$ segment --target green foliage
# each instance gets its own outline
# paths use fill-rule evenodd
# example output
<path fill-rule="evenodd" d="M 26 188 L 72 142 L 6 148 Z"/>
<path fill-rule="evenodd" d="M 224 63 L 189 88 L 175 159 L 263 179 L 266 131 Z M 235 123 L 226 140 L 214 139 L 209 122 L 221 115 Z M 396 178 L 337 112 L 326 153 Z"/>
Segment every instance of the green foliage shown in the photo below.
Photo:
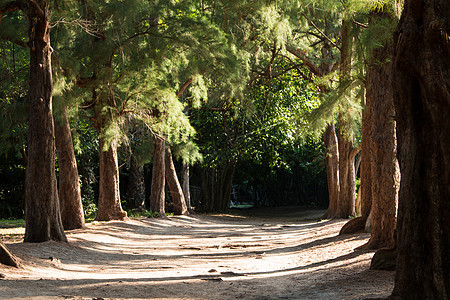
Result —
<path fill-rule="evenodd" d="M 369 26 L 361 35 L 361 42 L 364 48 L 364 50 L 367 54 L 368 59 L 372 58 L 374 50 L 375 50 L 381 47 L 388 41 L 393 38 L 392 36 L 397 24 L 397 20 L 393 18 L 377 18 L 373 17 L 372 21 Z"/>
<path fill-rule="evenodd" d="M 265 183 L 274 195 L 278 192 L 275 187 L 285 181 L 295 182 L 298 193 L 310 203 L 317 202 L 309 191 L 327 188 L 323 184 L 323 150 L 321 140 L 310 133 L 322 130 L 326 123 L 335 120 L 337 110 L 342 112 L 340 118 L 352 125 L 347 134 L 355 140 L 359 133 L 361 108 L 364 92 L 366 64 L 374 50 L 390 38 L 395 23 L 384 19 L 370 23 L 369 28 L 361 29 L 368 20 L 369 12 L 375 10 L 391 11 L 388 1 L 376 0 L 321 1 L 216 0 L 137 1 L 101 0 L 103 1 L 56 2 L 52 15 L 52 31 L 55 120 L 59 118 L 62 103 L 66 105 L 71 122 L 80 176 L 85 214 L 90 215 L 96 210 L 99 136 L 106 141 L 105 147 L 114 142 L 122 143 L 121 159 L 126 162 L 131 152 L 142 165 L 151 161 L 153 135 L 164 135 L 177 159 L 189 164 L 197 162 L 210 167 L 239 160 L 237 180 L 242 182 Z M 27 41 L 26 22 L 21 13 L 13 12 L 2 17 L 0 31 L 0 155 L 5 155 L 7 166 L 1 168 L 22 177 L 26 138 L 29 49 L 19 46 Z M 343 19 L 353 20 L 350 31 L 353 40 L 352 71 L 339 78 L 338 69 L 342 41 L 340 34 Z M 19 191 L 2 184 L 2 201 Z M 306 67 L 312 63 L 328 75 L 316 74 Z M 192 81 L 181 97 L 176 94 L 184 83 Z M 290 53 L 292 49 L 300 51 L 302 60 Z"/>
<path fill-rule="evenodd" d="M 0 221 L 0 228 L 14 228 L 25 227 L 25 220 L 23 219 L 9 219 L 1 218 Z"/>
<path fill-rule="evenodd" d="M 85 215 L 95 215 L 96 211 L 96 206 L 98 195 L 98 180 L 99 164 L 98 151 L 99 147 L 97 134 L 92 125 L 92 121 L 86 118 L 69 120 L 72 131 L 72 138 L 73 136 L 75 154 L 77 161 L 81 191 L 82 202 L 85 211 Z"/>
<path fill-rule="evenodd" d="M 238 161 L 234 183 L 248 183 L 245 189 L 249 190 L 248 184 L 259 190 L 260 195 L 264 194 L 270 204 L 286 204 L 291 200 L 298 204 L 315 204 L 326 201 L 326 196 L 318 196 L 319 185 L 326 192 L 326 187 L 322 143 L 320 139 L 315 139 L 306 132 L 307 119 L 305 116 L 320 104 L 315 88 L 303 76 L 307 71 L 294 68 L 288 63 L 280 59 L 272 63 L 273 74 L 277 74 L 275 78 L 267 79 L 261 78 L 255 81 L 244 102 L 228 102 L 218 109 L 206 106 L 191 113 L 191 122 L 198 132 L 196 140 L 204 157 L 203 164 L 209 167 L 217 167 L 226 162 Z M 297 190 L 285 186 L 285 182 L 296 182 Z M 287 191 L 295 193 L 297 200 L 292 200 L 290 195 L 282 196 Z"/>
<path fill-rule="evenodd" d="M 158 218 L 159 216 L 158 212 L 153 212 L 145 210 L 135 209 L 131 210 L 127 210 L 127 216 L 132 219 L 149 218 Z"/>
<path fill-rule="evenodd" d="M 0 218 L 23 218 L 24 214 L 24 198 L 25 168 L 23 161 L 13 156 L 8 157 L 2 156 L 0 166 Z"/>

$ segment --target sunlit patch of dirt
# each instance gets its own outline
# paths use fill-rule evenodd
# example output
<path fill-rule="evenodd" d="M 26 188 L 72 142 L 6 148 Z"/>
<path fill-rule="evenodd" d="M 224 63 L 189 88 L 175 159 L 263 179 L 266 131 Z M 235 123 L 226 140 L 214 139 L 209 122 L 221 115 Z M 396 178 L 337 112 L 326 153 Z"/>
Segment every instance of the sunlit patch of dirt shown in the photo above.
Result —
<path fill-rule="evenodd" d="M 368 270 L 373 252 L 353 250 L 368 241 L 369 234 L 337 236 L 345 220 L 317 220 L 324 211 L 306 211 L 290 208 L 285 211 L 248 211 L 225 215 L 197 215 L 173 217 L 166 219 L 145 219 L 122 222 L 102 222 L 88 225 L 86 229 L 76 230 L 67 232 L 69 244 L 50 242 L 35 244 L 7 242 L 8 247 L 26 263 L 25 269 L 17 270 L 0 266 L 0 298 L 7 299 L 33 298 L 50 299 L 146 299 L 150 298 L 217 299 L 358 299 L 388 296 L 393 286 L 393 272 Z"/>

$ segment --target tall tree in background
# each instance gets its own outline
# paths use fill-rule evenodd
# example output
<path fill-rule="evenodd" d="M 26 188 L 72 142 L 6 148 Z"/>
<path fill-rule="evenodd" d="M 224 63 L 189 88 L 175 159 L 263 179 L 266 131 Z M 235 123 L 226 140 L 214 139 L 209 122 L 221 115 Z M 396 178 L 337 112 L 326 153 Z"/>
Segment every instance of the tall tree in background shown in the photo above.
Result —
<path fill-rule="evenodd" d="M 446 0 L 406 0 L 404 10 L 394 37 L 393 81 L 394 87 L 394 102 L 396 111 L 398 154 L 401 176 L 397 230 L 397 264 L 395 284 L 391 299 L 450 299 L 450 208 L 449 204 L 450 194 L 450 123 L 448 119 L 450 112 L 450 46 L 449 41 L 450 23 L 450 2 Z"/>
<path fill-rule="evenodd" d="M 354 54 L 354 35 L 352 10 L 349 3 L 342 1 L 338 3 L 328 3 L 318 2 L 312 6 L 326 5 L 326 14 L 322 16 L 319 9 L 310 9 L 306 6 L 301 8 L 301 17 L 300 22 L 293 22 L 303 24 L 306 20 L 307 26 L 300 27 L 296 30 L 307 37 L 293 42 L 299 44 L 295 50 L 291 44 L 288 51 L 302 60 L 304 65 L 308 67 L 313 74 L 317 76 L 318 86 L 323 96 L 324 100 L 320 108 L 313 113 L 313 129 L 324 128 L 324 140 L 326 148 L 327 172 L 329 199 L 329 208 L 323 217 L 330 218 L 345 218 L 355 215 L 355 157 L 359 151 L 358 147 L 354 147 L 354 122 L 358 117 L 358 110 L 355 104 L 357 99 L 353 90 L 355 86 L 355 81 L 352 62 Z M 336 129 L 335 125 L 335 110 L 339 111 Z M 335 87 L 336 75 L 339 75 L 339 85 Z M 323 46 L 319 49 L 315 49 L 319 45 Z M 339 69 L 339 74 L 334 72 Z M 306 42 L 312 46 L 307 46 Z"/>
<path fill-rule="evenodd" d="M 0 16 L 11 11 L 20 10 L 28 21 L 28 28 L 29 38 L 28 45 L 30 49 L 30 82 L 28 146 L 28 153 L 27 174 L 25 190 L 26 214 L 26 223 L 25 242 L 42 242 L 50 240 L 61 241 L 67 241 L 61 219 L 55 171 L 55 154 L 54 127 L 52 107 L 52 91 L 53 87 L 51 65 L 50 26 L 50 17 L 51 11 L 50 4 L 45 1 L 2 1 L 0 8 Z"/>

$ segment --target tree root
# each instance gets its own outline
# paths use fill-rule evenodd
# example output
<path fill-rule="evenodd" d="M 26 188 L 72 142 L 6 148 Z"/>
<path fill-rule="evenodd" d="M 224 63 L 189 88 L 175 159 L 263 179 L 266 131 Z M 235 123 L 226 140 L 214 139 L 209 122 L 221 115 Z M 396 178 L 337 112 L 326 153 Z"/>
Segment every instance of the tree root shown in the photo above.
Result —
<path fill-rule="evenodd" d="M 348 234 L 353 234 L 355 233 L 364 231 L 367 218 L 362 216 L 350 220 L 342 227 L 339 233 L 339 235 Z"/>
<path fill-rule="evenodd" d="M 394 248 L 384 248 L 377 251 L 376 251 L 371 261 L 370 269 L 373 270 L 379 270 L 394 271 L 396 268 L 396 249 Z"/>

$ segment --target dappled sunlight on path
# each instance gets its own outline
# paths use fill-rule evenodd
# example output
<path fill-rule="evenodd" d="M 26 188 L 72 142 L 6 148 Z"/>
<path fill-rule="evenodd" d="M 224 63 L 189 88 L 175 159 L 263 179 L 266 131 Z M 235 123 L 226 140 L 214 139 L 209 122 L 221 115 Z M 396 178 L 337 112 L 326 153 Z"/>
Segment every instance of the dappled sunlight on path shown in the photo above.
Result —
<path fill-rule="evenodd" d="M 38 244 L 9 244 L 10 249 L 23 259 L 30 261 L 25 270 L 0 269 L 7 277 L 0 282 L 0 298 L 29 297 L 45 296 L 52 297 L 144 298 L 258 299 L 265 298 L 320 299 L 356 299 L 363 296 L 387 296 L 392 288 L 392 273 L 367 271 L 373 252 L 353 251 L 368 240 L 369 234 L 337 236 L 345 220 L 305 221 L 293 218 L 285 220 L 278 218 L 247 217 L 236 215 L 221 215 L 215 216 L 193 215 L 173 217 L 166 219 L 145 219 L 122 222 L 102 222 L 90 224 L 86 229 L 67 232 L 70 244 L 50 242 Z"/>

